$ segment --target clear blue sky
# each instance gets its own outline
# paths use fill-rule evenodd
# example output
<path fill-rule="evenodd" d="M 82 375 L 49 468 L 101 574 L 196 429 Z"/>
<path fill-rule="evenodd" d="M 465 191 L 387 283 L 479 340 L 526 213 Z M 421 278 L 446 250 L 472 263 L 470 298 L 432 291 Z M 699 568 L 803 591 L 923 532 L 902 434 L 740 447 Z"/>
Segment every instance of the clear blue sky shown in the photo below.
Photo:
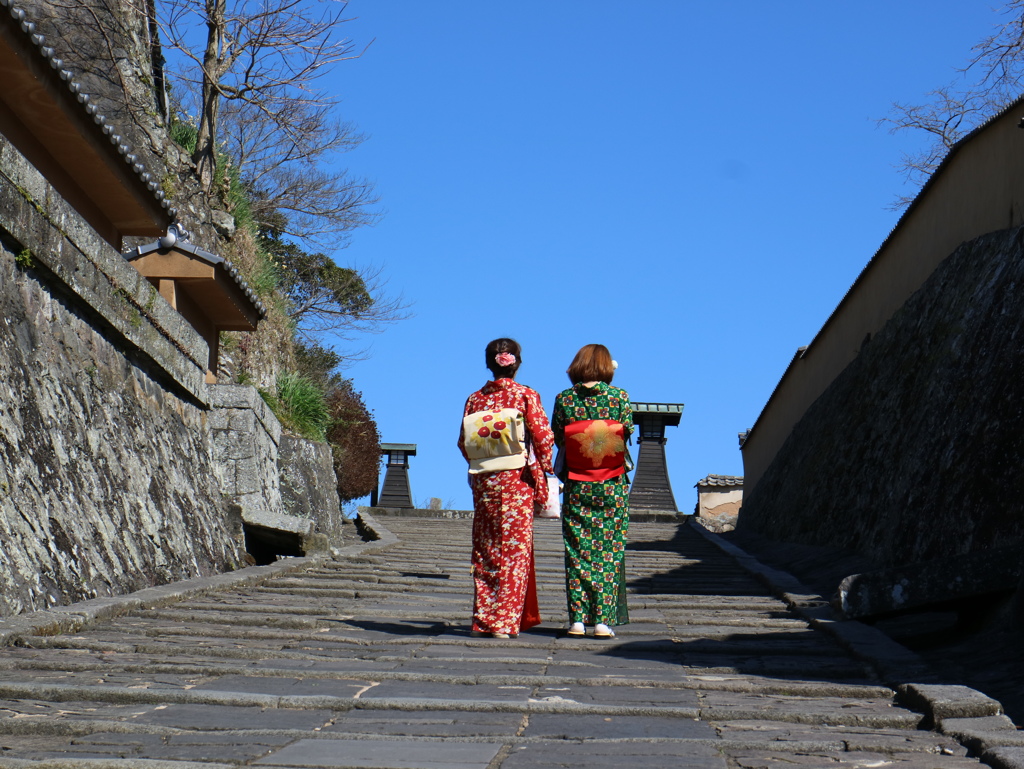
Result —
<path fill-rule="evenodd" d="M 372 356 L 347 368 L 376 417 L 384 441 L 419 444 L 409 472 L 416 502 L 435 496 L 464 509 L 471 507 L 464 463 L 455 446 L 464 399 L 488 379 L 482 352 L 489 339 L 512 335 L 525 348 L 519 380 L 539 391 L 547 408 L 568 383 L 564 371 L 581 344 L 603 342 L 621 364 L 615 379 L 637 401 L 685 402 L 681 426 L 670 429 L 667 451 L 679 509 L 693 510 L 696 482 L 708 473 L 742 475 L 737 434 L 752 425 L 797 347 L 808 343 L 898 219 L 886 206 L 905 189 L 893 164 L 922 137 L 890 135 L 876 124 L 894 100 L 913 101 L 952 79 L 973 45 L 999 21 L 991 0 L 864 0 L 860 3 L 651 0 L 623 3 L 571 0 L 532 4 L 350 0 L 347 33 L 359 45 L 375 40 L 363 57 L 339 65 L 329 86 L 343 98 L 343 114 L 370 138 L 342 160 L 354 173 L 375 180 L 385 214 L 376 226 L 355 232 L 350 247 L 334 255 L 340 264 L 383 267 L 391 292 L 410 300 L 414 316 L 367 340 Z"/>

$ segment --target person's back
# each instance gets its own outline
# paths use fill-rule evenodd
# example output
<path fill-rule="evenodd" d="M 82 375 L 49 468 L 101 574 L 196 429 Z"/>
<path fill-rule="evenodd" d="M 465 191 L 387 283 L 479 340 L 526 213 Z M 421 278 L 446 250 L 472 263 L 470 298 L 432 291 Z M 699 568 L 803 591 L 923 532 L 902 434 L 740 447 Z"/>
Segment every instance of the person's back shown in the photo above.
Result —
<path fill-rule="evenodd" d="M 573 385 L 557 395 L 552 420 L 554 435 L 565 462 L 562 516 L 565 547 L 566 590 L 571 636 L 585 636 L 587 625 L 593 625 L 595 638 L 615 637 L 610 626 L 629 623 L 625 585 L 625 547 L 628 528 L 628 509 L 627 442 L 634 427 L 628 393 L 611 385 L 616 365 L 605 346 L 590 344 L 580 349 L 567 372 Z"/>
<path fill-rule="evenodd" d="M 511 637 L 541 621 L 537 604 L 532 529 L 535 503 L 547 498 L 546 473 L 551 472 L 553 436 L 538 393 L 514 381 L 521 362 L 521 348 L 514 340 L 504 338 L 491 341 L 485 349 L 485 361 L 494 378 L 467 398 L 458 443 L 460 450 L 469 463 L 469 479 L 474 501 L 472 569 L 475 587 L 472 634 Z M 504 448 L 505 441 L 514 448 L 509 421 L 513 416 L 505 410 L 514 411 L 525 431 L 525 444 L 521 454 Z M 489 452 L 479 439 L 502 443 L 502 448 Z M 478 422 L 477 433 L 468 435 L 466 430 Z"/>

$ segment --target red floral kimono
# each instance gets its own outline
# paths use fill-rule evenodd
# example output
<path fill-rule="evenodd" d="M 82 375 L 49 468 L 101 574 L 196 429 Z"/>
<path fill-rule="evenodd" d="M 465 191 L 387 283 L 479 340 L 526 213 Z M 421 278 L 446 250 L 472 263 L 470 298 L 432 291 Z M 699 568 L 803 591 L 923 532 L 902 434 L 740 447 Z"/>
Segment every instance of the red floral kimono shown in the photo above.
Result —
<path fill-rule="evenodd" d="M 516 408 L 523 414 L 533 451 L 530 462 L 524 467 L 487 473 L 471 474 L 469 478 L 474 500 L 472 567 L 475 589 L 473 619 L 473 631 L 516 634 L 541 622 L 537 600 L 533 548 L 534 500 L 545 501 L 547 496 L 546 473 L 552 473 L 553 435 L 539 396 L 535 391 L 508 378 L 489 382 L 467 399 L 464 415 L 491 409 Z M 458 443 L 463 455 L 467 456 L 461 429 Z"/>

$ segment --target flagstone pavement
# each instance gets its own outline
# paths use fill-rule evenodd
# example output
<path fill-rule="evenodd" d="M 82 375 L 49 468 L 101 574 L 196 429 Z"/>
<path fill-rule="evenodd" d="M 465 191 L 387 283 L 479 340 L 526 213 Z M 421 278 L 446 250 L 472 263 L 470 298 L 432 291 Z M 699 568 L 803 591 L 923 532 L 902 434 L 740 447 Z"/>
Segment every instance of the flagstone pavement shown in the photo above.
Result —
<path fill-rule="evenodd" d="M 897 769 L 956 769 L 981 766 L 1023 767 L 1021 734 L 990 699 L 970 689 L 946 684 L 913 655 L 860 623 L 836 622 L 822 600 L 691 523 L 634 521 L 630 528 L 627 561 L 631 621 L 612 641 L 563 637 L 566 618 L 559 522 L 536 521 L 538 579 L 544 624 L 508 641 L 469 636 L 472 590 L 469 568 L 471 519 L 364 515 L 363 524 L 376 540 L 346 548 L 333 558 L 303 558 L 0 621 L 0 768 L 69 769 L 211 769 L 220 767 L 398 769 L 671 768 L 893 767 Z"/>

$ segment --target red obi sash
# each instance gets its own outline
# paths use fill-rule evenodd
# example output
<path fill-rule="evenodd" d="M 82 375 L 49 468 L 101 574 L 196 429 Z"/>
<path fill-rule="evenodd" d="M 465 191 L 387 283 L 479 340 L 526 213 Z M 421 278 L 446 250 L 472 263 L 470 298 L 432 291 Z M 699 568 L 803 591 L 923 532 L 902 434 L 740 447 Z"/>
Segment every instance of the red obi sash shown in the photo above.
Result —
<path fill-rule="evenodd" d="M 625 463 L 626 444 L 624 438 L 624 424 L 614 420 L 582 420 L 566 425 L 564 445 L 565 459 L 569 478 L 574 480 L 589 481 L 602 481 L 614 478 L 626 472 Z"/>

